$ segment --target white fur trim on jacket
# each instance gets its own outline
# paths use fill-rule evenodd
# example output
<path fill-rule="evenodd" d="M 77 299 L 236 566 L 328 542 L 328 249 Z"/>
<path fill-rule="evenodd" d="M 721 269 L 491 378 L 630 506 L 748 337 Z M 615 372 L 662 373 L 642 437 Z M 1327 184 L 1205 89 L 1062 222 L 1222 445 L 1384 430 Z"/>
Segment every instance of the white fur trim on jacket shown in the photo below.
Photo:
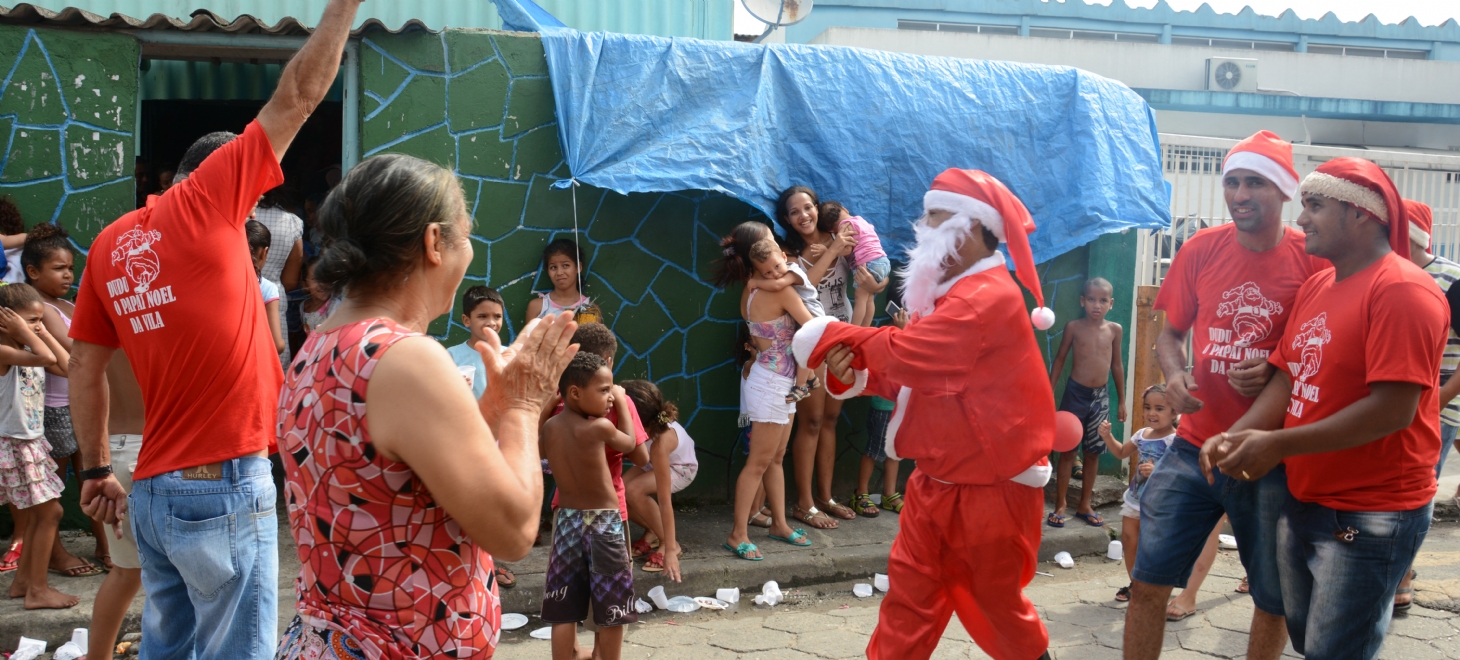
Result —
<path fill-rule="evenodd" d="M 901 460 L 901 456 L 896 452 L 896 436 L 904 419 L 912 391 L 909 387 L 903 386 L 897 396 L 894 413 L 885 431 L 884 446 L 885 454 L 890 458 Z"/>
<path fill-rule="evenodd" d="M 1042 489 L 1048 482 L 1052 473 L 1052 469 L 1046 457 L 1020 474 L 1012 478 L 1011 481 L 1033 488 L 1037 488 Z"/>
<path fill-rule="evenodd" d="M 965 215 L 978 222 L 988 229 L 1002 242 L 1006 240 L 1002 216 L 992 206 L 975 198 L 947 191 L 937 190 L 929 190 L 924 197 L 924 211 L 939 210 L 949 211 L 959 215 Z"/>
<path fill-rule="evenodd" d="M 1299 189 L 1299 182 L 1285 167 L 1268 157 L 1254 152 L 1239 151 L 1230 155 L 1224 163 L 1223 176 L 1236 169 L 1246 169 L 1255 172 L 1278 187 L 1287 199 L 1291 201 L 1297 197 Z"/>
<path fill-rule="evenodd" d="M 1415 222 L 1410 222 L 1409 229 L 1409 238 L 1411 242 L 1423 246 L 1427 251 L 1430 246 L 1431 238 L 1429 233 L 1424 231 Z"/>
<path fill-rule="evenodd" d="M 792 341 L 792 352 L 798 364 L 803 368 L 807 368 L 807 360 L 817 347 L 826 328 L 831 323 L 837 321 L 836 317 L 828 316 L 815 317 L 797 330 Z"/>
<path fill-rule="evenodd" d="M 838 394 L 832 393 L 829 388 L 827 391 L 833 398 L 840 400 L 844 400 L 856 397 L 862 394 L 866 387 L 868 382 L 868 372 L 865 370 L 854 370 L 855 376 L 853 386 L 842 394 Z M 834 376 L 827 374 L 828 379 L 834 378 Z"/>
<path fill-rule="evenodd" d="M 1315 171 L 1306 176 L 1300 189 L 1303 194 L 1312 193 L 1328 197 L 1357 206 L 1372 214 L 1385 224 L 1389 223 L 1389 213 L 1383 197 L 1377 192 L 1356 183 L 1324 173 Z"/>

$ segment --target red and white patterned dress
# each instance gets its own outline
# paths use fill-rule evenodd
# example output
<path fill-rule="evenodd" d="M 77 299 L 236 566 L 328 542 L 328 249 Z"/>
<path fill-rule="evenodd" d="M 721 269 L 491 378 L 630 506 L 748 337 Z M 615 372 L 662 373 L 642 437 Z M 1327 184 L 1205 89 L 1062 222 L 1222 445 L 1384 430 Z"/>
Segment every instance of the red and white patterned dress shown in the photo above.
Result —
<path fill-rule="evenodd" d="M 279 402 L 279 449 L 288 474 L 286 490 L 290 523 L 302 565 L 295 587 L 301 626 L 314 629 L 314 637 L 348 635 L 369 658 L 484 658 L 492 655 L 500 633 L 500 607 L 491 556 L 477 547 L 405 464 L 383 458 L 372 445 L 365 417 L 368 382 L 379 359 L 396 341 L 418 335 L 387 319 L 372 319 L 312 334 L 288 370 Z M 278 657 L 311 656 L 296 635 L 289 635 Z"/>

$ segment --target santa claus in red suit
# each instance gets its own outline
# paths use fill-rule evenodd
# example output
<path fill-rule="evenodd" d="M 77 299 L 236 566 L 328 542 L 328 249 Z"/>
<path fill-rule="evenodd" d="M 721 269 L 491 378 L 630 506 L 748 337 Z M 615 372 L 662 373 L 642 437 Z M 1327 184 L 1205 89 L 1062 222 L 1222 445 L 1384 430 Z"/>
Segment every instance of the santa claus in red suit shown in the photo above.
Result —
<path fill-rule="evenodd" d="M 1026 235 L 1035 228 L 1026 207 L 1003 184 L 983 171 L 950 169 L 937 176 L 925 198 L 925 214 L 915 226 L 917 242 L 902 272 L 904 301 L 914 318 L 905 329 L 859 327 L 821 316 L 797 331 L 792 351 L 805 367 L 828 365 L 827 390 L 838 399 L 872 393 L 897 402 L 885 436 L 888 456 L 916 460 L 916 470 L 908 479 L 899 532 L 889 558 L 890 585 L 867 654 L 872 659 L 929 658 L 954 612 L 980 648 L 996 660 L 1035 660 L 1047 653 L 1048 635 L 1033 605 L 1021 592 L 1034 575 L 1055 425 L 1054 398 L 1020 289 L 996 244 L 1006 242 L 1019 279 L 1040 303 L 1032 315 L 1035 326 L 1047 330 L 1055 315 L 1045 307 Z"/>

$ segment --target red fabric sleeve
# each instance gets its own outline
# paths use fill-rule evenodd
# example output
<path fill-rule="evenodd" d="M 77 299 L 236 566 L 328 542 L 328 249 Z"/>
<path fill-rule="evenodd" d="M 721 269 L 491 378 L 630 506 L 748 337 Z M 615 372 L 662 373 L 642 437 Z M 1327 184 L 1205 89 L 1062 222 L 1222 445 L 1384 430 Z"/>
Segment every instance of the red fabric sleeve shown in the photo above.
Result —
<path fill-rule="evenodd" d="M 233 226 L 241 226 L 263 193 L 283 183 L 284 178 L 272 146 L 260 124 L 256 120 L 249 123 L 242 134 L 213 153 L 186 179 L 217 211 L 219 219 Z"/>
<path fill-rule="evenodd" d="M 640 417 L 636 409 L 636 405 L 631 401 L 627 407 L 630 412 L 634 433 L 636 446 L 644 443 L 649 437 L 649 435 L 642 425 Z"/>
<path fill-rule="evenodd" d="M 839 322 L 828 325 L 808 363 L 818 367 L 825 359 L 826 352 L 837 343 L 844 344 L 854 352 L 853 368 L 868 371 L 868 390 L 893 401 L 902 385 L 932 396 L 951 394 L 964 390 L 969 374 L 978 368 L 976 361 L 981 343 L 974 330 L 979 327 L 977 312 L 967 301 L 949 297 L 934 314 L 914 321 L 903 330 L 890 326 L 876 328 L 855 326 Z M 828 384 L 836 380 L 829 377 Z"/>
<path fill-rule="evenodd" d="M 83 274 L 75 300 L 72 321 L 68 334 L 71 339 L 114 348 L 119 348 L 120 344 L 116 330 L 93 284 L 97 277 L 87 274 Z"/>
<path fill-rule="evenodd" d="M 1372 297 L 1368 326 L 1371 330 L 1365 339 L 1366 383 L 1401 382 L 1419 384 L 1427 388 L 1437 386 L 1440 359 L 1448 332 L 1449 308 L 1433 283 L 1405 281 L 1386 286 Z"/>
<path fill-rule="evenodd" d="M 1154 309 L 1166 312 L 1166 324 L 1183 333 L 1189 331 L 1195 322 L 1198 311 L 1197 284 L 1197 271 L 1201 269 L 1199 264 L 1193 263 L 1201 260 L 1205 241 L 1189 241 L 1176 255 L 1165 279 L 1161 284 L 1157 297 L 1154 303 Z"/>

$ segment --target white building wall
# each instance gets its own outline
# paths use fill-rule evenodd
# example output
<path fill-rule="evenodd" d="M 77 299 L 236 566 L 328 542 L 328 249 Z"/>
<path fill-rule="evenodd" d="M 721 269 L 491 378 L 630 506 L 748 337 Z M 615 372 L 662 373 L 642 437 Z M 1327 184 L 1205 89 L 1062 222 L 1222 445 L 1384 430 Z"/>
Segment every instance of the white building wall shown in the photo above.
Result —
<path fill-rule="evenodd" d="M 1159 132 L 1236 139 L 1245 138 L 1260 130 L 1271 130 L 1288 141 L 1343 146 L 1419 149 L 1449 152 L 1460 151 L 1460 125 L 1357 121 L 1257 115 L 1155 110 Z"/>

